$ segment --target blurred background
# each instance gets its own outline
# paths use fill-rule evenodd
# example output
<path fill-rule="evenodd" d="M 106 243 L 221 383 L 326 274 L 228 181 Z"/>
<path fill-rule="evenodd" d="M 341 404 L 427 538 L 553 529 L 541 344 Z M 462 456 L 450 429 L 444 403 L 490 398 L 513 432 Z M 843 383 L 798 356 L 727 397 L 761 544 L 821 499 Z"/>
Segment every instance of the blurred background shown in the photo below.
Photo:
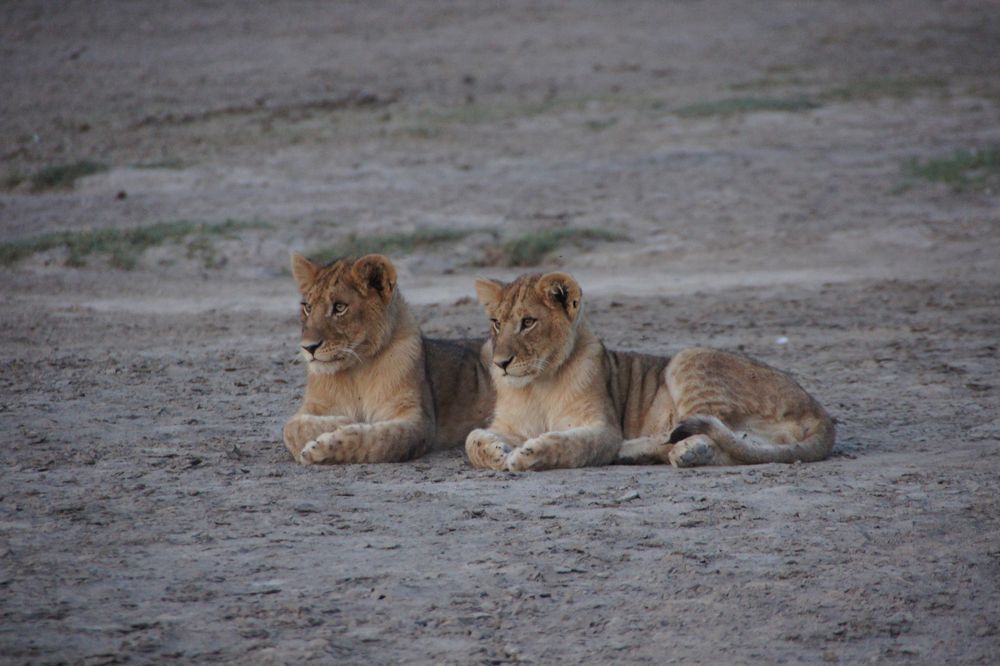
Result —
<path fill-rule="evenodd" d="M 663 278 L 640 288 L 669 291 L 675 278 L 731 283 L 845 278 L 845 273 L 889 275 L 924 270 L 926 263 L 956 259 L 943 245 L 996 239 L 1000 20 L 993 2 L 838 2 L 418 3 L 115 3 L 5 3 L 1 9 L 2 262 L 23 272 L 71 266 L 73 284 L 102 282 L 89 272 L 108 269 L 113 285 L 147 278 L 268 278 L 284 272 L 289 248 L 323 258 L 381 250 L 399 261 L 406 276 L 484 273 L 506 275 L 539 265 L 585 269 L 593 288 L 604 290 L 604 279 Z M 451 294 L 471 292 L 464 278 L 432 281 Z"/>

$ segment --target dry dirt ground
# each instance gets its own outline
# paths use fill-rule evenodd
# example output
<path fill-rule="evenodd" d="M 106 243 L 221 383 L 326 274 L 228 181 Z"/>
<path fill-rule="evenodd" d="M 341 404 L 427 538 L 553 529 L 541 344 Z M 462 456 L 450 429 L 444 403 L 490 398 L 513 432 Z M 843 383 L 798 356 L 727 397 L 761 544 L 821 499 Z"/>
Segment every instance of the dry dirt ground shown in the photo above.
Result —
<path fill-rule="evenodd" d="M 908 173 L 906 164 L 1000 146 L 1000 4 L 909 0 L 893 2 L 422 3 L 6 2 L 0 5 L 0 241 L 7 252 L 47 233 L 236 221 L 228 233 L 157 239 L 116 259 L 113 240 L 70 235 L 0 266 L 0 663 L 854 663 L 996 664 L 1000 658 L 1000 188 L 988 173 L 942 184 Z M 840 439 L 831 460 L 808 465 L 682 470 L 665 467 L 615 467 L 516 475 L 473 471 L 455 450 L 406 464 L 307 468 L 292 463 L 279 441 L 281 422 L 296 408 L 304 376 L 296 358 L 296 295 L 286 267 L 288 252 L 363 242 L 385 249 L 400 265 L 400 283 L 429 335 L 460 336 L 485 333 L 486 320 L 470 297 L 474 275 L 513 276 L 504 243 L 557 228 L 614 231 L 619 241 L 569 239 L 539 261 L 579 276 L 594 327 L 612 346 L 668 354 L 695 343 L 740 350 L 794 373 L 837 417 Z M 87 159 L 109 168 L 59 189 L 31 183 L 39 169 Z M 409 248 L 436 231 L 446 239 Z"/>

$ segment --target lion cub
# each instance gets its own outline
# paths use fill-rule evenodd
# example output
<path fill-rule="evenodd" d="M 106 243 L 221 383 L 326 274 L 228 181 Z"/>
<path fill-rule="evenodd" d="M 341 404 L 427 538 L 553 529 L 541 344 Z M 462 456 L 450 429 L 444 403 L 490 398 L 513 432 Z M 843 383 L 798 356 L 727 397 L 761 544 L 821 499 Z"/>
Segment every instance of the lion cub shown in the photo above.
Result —
<path fill-rule="evenodd" d="M 302 464 L 400 462 L 426 453 L 436 441 L 444 446 L 460 444 L 469 431 L 485 423 L 493 407 L 493 388 L 479 356 L 480 341 L 446 342 L 422 338 L 417 323 L 397 288 L 395 267 L 384 255 L 369 255 L 355 260 L 343 259 L 321 267 L 300 255 L 292 254 L 292 271 L 301 293 L 302 353 L 309 367 L 303 406 L 284 426 L 283 440 L 294 458 Z"/>
<path fill-rule="evenodd" d="M 785 373 L 742 356 L 704 348 L 685 349 L 671 359 L 633 353 L 609 351 L 591 331 L 582 313 L 582 290 L 566 272 L 522 276 L 510 284 L 487 280 L 476 281 L 476 292 L 491 321 L 491 336 L 483 348 L 484 362 L 490 362 L 497 393 L 494 419 L 487 429 L 475 429 L 466 439 L 466 451 L 473 466 L 508 471 L 536 470 L 620 463 L 670 463 L 678 467 L 820 460 L 827 456 L 834 442 L 834 424 L 821 406 Z"/>

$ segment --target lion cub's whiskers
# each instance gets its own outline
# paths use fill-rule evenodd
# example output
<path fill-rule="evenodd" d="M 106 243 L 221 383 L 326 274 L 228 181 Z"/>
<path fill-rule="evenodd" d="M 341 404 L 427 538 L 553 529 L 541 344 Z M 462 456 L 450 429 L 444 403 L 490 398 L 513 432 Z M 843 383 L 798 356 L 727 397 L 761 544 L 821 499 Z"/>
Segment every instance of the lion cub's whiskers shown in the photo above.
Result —
<path fill-rule="evenodd" d="M 548 368 L 549 364 L 549 360 L 545 359 L 537 359 L 531 362 L 530 367 L 540 373 L 544 372 Z"/>
<path fill-rule="evenodd" d="M 340 354 L 346 354 L 352 356 L 360 364 L 362 360 L 355 350 L 357 346 L 356 344 L 351 346 L 342 348 L 335 353 Z"/>

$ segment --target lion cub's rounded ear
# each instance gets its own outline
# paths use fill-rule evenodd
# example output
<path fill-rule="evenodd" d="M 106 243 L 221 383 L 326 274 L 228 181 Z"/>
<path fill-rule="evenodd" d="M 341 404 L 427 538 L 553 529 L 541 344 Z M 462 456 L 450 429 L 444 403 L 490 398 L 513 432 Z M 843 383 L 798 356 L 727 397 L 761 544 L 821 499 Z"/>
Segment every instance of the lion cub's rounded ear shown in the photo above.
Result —
<path fill-rule="evenodd" d="M 370 289 L 376 291 L 385 303 L 389 302 L 396 288 L 397 278 L 396 269 L 390 260 L 382 255 L 373 254 L 361 257 L 352 266 L 351 273 L 361 294 L 366 297 Z"/>
<path fill-rule="evenodd" d="M 292 274 L 297 283 L 300 292 L 304 293 L 309 286 L 313 283 L 320 269 L 320 267 L 313 263 L 303 255 L 292 252 L 290 257 Z"/>
<path fill-rule="evenodd" d="M 536 288 L 546 303 L 551 307 L 564 310 L 571 321 L 575 319 L 580 310 L 582 303 L 582 290 L 574 278 L 566 273 L 554 272 L 543 275 L 537 283 Z"/>
<path fill-rule="evenodd" d="M 475 288 L 479 302 L 483 306 L 487 308 L 500 301 L 502 297 L 504 287 L 503 283 L 496 280 L 479 278 L 475 282 Z"/>

